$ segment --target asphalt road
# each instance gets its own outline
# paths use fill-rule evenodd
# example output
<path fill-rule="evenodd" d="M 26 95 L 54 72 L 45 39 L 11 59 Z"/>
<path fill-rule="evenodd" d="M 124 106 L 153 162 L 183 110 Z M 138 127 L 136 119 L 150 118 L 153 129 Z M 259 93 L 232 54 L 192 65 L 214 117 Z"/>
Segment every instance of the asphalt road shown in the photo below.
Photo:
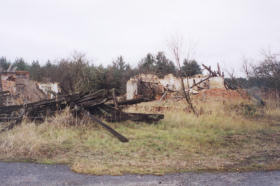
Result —
<path fill-rule="evenodd" d="M 29 186 L 36 185 L 100 185 L 126 185 L 130 186 L 134 185 L 141 186 L 168 185 L 204 185 L 202 186 L 211 185 L 220 186 L 240 185 L 245 186 L 249 185 L 256 186 L 262 186 L 271 185 L 280 186 L 280 171 L 262 172 L 232 173 L 193 173 L 171 174 L 163 176 L 158 176 L 146 175 L 142 176 L 138 175 L 112 176 L 99 176 L 78 174 L 73 172 L 65 165 L 48 165 L 28 163 L 0 163 L 0 185 L 19 185 L 23 186 L 25 185 Z"/>

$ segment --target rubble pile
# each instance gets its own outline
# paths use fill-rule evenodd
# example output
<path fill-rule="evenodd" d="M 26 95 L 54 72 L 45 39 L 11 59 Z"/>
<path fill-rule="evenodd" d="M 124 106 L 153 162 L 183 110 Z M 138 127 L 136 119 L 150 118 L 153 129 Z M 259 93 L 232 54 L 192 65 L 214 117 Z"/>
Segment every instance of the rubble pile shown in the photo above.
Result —
<path fill-rule="evenodd" d="M 60 93 L 60 89 L 59 88 L 58 83 L 52 83 L 50 82 L 46 83 L 42 83 L 31 80 L 30 80 L 29 76 L 29 72 L 25 71 L 6 71 L 4 72 L 0 72 L 0 98 L 1 100 L 0 105 L 5 106 L 19 104 L 24 104 L 34 102 L 45 99 L 50 99 L 56 97 L 54 96 Z M 7 92 L 10 94 L 3 94 Z"/>
<path fill-rule="evenodd" d="M 93 121 L 99 124 L 110 132 L 115 136 L 122 142 L 126 142 L 129 140 L 107 125 L 98 118 L 104 119 L 110 122 L 119 122 L 129 120 L 136 121 L 140 121 L 149 123 L 156 122 L 164 118 L 164 115 L 160 114 L 127 113 L 122 111 L 122 106 L 134 104 L 146 101 L 150 101 L 149 99 L 139 98 L 133 100 L 118 102 L 115 96 L 114 91 L 110 91 L 102 89 L 96 92 L 92 92 L 75 94 L 71 95 L 59 96 L 57 98 L 46 100 L 20 105 L 4 106 L 0 107 L 0 122 L 5 122 L 9 121 L 11 123 L 6 127 L 1 130 L 2 131 L 9 130 L 20 124 L 24 117 L 25 117 L 33 121 L 43 121 L 48 116 L 53 115 L 57 112 L 69 107 L 75 116 L 86 116 L 90 117 Z"/>
<path fill-rule="evenodd" d="M 212 89 L 204 90 L 200 91 L 198 95 L 194 96 L 197 97 L 206 97 L 210 98 L 212 97 L 216 98 L 233 99 L 248 99 L 249 97 L 246 91 L 240 90 L 219 89 L 215 88 L 217 89 Z"/>
<path fill-rule="evenodd" d="M 162 96 L 170 97 L 174 92 L 177 93 L 181 91 L 181 78 L 177 77 L 172 74 L 168 74 L 161 79 L 157 76 L 152 74 L 140 74 L 133 77 L 127 82 L 126 89 L 127 87 L 126 98 L 127 100 L 137 98 L 138 96 L 151 97 L 149 98 L 161 99 Z M 203 64 L 204 68 L 210 73 L 207 75 L 198 74 L 191 77 L 186 77 L 182 79 L 184 84 L 185 90 L 192 94 L 198 94 L 201 90 L 220 89 L 226 90 L 224 79 L 224 75 L 221 71 L 218 64 L 218 70 L 216 71 L 211 70 L 211 68 L 204 65 Z"/>

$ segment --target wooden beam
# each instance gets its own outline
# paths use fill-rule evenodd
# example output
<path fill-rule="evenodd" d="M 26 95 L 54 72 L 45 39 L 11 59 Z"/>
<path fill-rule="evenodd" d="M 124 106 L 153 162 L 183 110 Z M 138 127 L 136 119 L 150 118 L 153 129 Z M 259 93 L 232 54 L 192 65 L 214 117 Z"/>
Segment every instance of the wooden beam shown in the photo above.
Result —
<path fill-rule="evenodd" d="M 84 108 L 81 108 L 82 112 L 83 112 L 87 115 L 88 115 L 91 120 L 92 118 L 92 120 L 100 125 L 107 130 L 116 137 L 122 142 L 128 142 L 129 140 L 125 137 L 113 129 L 109 126 L 105 124 L 105 123 L 98 119 L 89 112 L 88 111 L 83 109 Z"/>
<path fill-rule="evenodd" d="M 106 121 L 111 122 L 118 122 L 125 121 L 129 120 L 139 122 L 154 123 L 164 118 L 164 115 L 162 114 L 153 114 L 135 113 L 129 113 L 123 112 L 107 105 L 103 105 L 97 109 L 101 109 L 101 112 L 106 112 L 106 116 L 104 113 L 103 117 L 105 116 Z"/>
<path fill-rule="evenodd" d="M 152 101 L 152 99 L 149 99 L 141 97 L 142 98 L 139 98 L 128 100 L 118 102 L 118 106 L 125 105 L 131 105 L 139 103 L 144 102 Z M 114 106 L 114 104 L 105 104 L 109 106 Z"/>
<path fill-rule="evenodd" d="M 208 76 L 208 77 L 194 84 L 190 87 L 190 89 L 198 85 L 207 80 L 211 78 L 213 76 Z"/>
<path fill-rule="evenodd" d="M 166 90 L 162 96 L 161 95 L 160 101 L 162 101 L 166 96 L 168 92 L 168 90 Z"/>
<path fill-rule="evenodd" d="M 9 124 L 11 125 L 9 125 L 0 131 L 1 134 L 1 132 L 5 132 L 5 131 L 13 129 L 16 125 L 20 124 L 22 120 L 25 113 L 25 109 L 23 109 L 20 114 L 18 118 L 16 119 L 11 123 Z"/>
<path fill-rule="evenodd" d="M 89 118 L 95 122 L 100 125 L 107 130 L 116 137 L 122 142 L 128 142 L 129 140 L 125 137 L 106 124 L 97 118 L 87 110 L 84 108 L 80 106 L 75 104 L 76 103 L 72 103 L 73 107 L 74 105 L 74 110 L 79 111 L 83 114 L 88 116 Z"/>
<path fill-rule="evenodd" d="M 112 91 L 113 101 L 116 109 L 119 109 L 118 103 L 115 92 L 115 88 L 113 88 Z"/>

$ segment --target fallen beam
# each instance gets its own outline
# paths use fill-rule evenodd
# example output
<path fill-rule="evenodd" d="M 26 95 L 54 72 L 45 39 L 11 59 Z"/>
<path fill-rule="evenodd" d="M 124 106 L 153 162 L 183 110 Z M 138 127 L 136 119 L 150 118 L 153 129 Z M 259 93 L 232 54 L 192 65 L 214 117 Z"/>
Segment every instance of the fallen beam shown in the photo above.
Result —
<path fill-rule="evenodd" d="M 165 115 L 159 114 L 126 113 L 120 110 L 120 105 L 130 105 L 138 103 L 147 101 L 151 101 L 151 99 L 140 98 L 132 100 L 117 102 L 116 96 L 114 90 L 112 94 L 106 90 L 100 90 L 95 92 L 75 94 L 71 95 L 61 96 L 57 98 L 48 100 L 44 100 L 23 105 L 17 105 L 4 107 L 0 107 L 0 122 L 3 121 L 12 120 L 9 126 L 1 130 L 1 132 L 14 128 L 17 124 L 21 123 L 23 116 L 33 121 L 37 119 L 43 122 L 46 116 L 51 116 L 69 106 L 72 111 L 76 111 L 88 116 L 92 120 L 100 125 L 107 130 L 116 137 L 122 142 L 128 142 L 128 139 L 97 118 L 96 115 L 101 118 L 105 118 L 106 121 L 115 122 L 130 120 L 132 121 L 141 122 L 153 123 L 158 121 L 164 118 Z M 114 104 L 108 104 L 109 100 L 114 102 Z"/>
<path fill-rule="evenodd" d="M 190 89 L 196 86 L 197 86 L 203 82 L 211 78 L 212 76 L 211 75 L 207 77 L 208 78 L 203 79 L 196 83 L 191 86 Z"/>
<path fill-rule="evenodd" d="M 126 105 L 130 105 L 137 104 L 139 103 L 152 101 L 152 99 L 149 99 L 141 97 L 141 98 L 132 99 L 130 100 L 120 101 L 118 102 L 118 106 Z M 105 105 L 114 106 L 114 104 L 113 104 L 107 104 Z"/>
<path fill-rule="evenodd" d="M 135 113 L 126 113 L 122 112 L 121 114 L 116 114 L 111 117 L 108 117 L 108 115 L 105 119 L 110 122 L 118 122 L 130 120 L 131 121 L 140 122 L 153 123 L 157 122 L 165 117 L 164 116 L 163 114 L 153 114 Z"/>
<path fill-rule="evenodd" d="M 128 113 L 115 109 L 112 107 L 108 105 L 102 105 L 102 106 L 98 108 L 102 114 L 103 113 L 104 113 L 103 116 L 107 122 L 120 122 L 129 120 L 137 122 L 155 123 L 164 118 L 164 115 L 162 114 L 154 114 L 136 113 Z"/>
<path fill-rule="evenodd" d="M 98 119 L 89 112 L 82 108 L 81 107 L 81 111 L 87 115 L 91 119 L 95 122 L 97 123 L 107 130 L 116 137 L 122 142 L 128 142 L 129 140 L 125 137 L 113 129 L 109 126 L 105 124 L 105 123 Z"/>
<path fill-rule="evenodd" d="M 19 117 L 12 122 L 10 123 L 11 124 L 1 130 L 0 129 L 0 134 L 1 132 L 5 132 L 5 131 L 13 129 L 16 125 L 20 124 L 22 120 L 25 113 L 25 109 L 23 109 L 20 114 Z"/>

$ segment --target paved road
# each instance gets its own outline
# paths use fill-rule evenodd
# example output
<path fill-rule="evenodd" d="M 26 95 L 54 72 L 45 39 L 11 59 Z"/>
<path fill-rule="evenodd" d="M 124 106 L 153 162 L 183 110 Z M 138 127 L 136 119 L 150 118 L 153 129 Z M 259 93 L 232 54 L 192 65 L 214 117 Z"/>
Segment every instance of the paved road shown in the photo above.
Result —
<path fill-rule="evenodd" d="M 219 186 L 242 185 L 262 186 L 271 185 L 280 186 L 280 171 L 262 172 L 234 173 L 192 173 L 174 174 L 162 176 L 156 176 L 148 175 L 142 176 L 136 175 L 114 176 L 98 176 L 77 174 L 69 170 L 68 166 L 62 165 L 49 165 L 26 163 L 0 163 L 0 185 L 40 185 L 103 185 L 126 185 L 130 186 L 135 185 L 139 186 L 170 185 L 212 185 Z"/>

